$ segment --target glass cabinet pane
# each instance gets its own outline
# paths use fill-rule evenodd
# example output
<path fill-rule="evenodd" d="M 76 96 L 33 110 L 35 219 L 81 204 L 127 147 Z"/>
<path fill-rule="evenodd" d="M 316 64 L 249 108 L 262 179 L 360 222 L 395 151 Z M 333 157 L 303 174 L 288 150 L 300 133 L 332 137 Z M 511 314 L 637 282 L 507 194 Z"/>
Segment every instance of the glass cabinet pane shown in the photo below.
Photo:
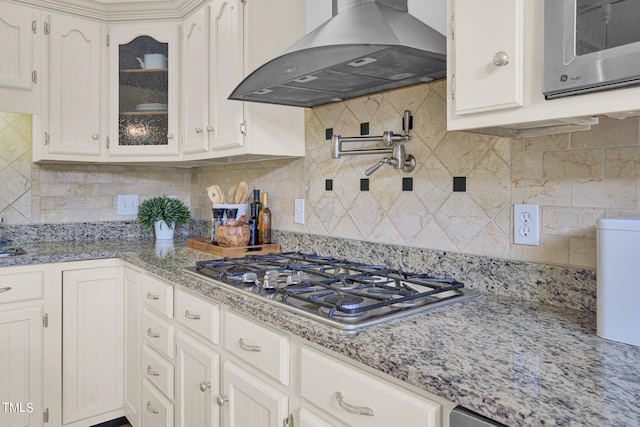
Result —
<path fill-rule="evenodd" d="M 148 36 L 139 36 L 127 44 L 119 45 L 119 133 L 118 144 L 122 146 L 147 145 L 168 145 L 168 44 L 159 42 Z"/>

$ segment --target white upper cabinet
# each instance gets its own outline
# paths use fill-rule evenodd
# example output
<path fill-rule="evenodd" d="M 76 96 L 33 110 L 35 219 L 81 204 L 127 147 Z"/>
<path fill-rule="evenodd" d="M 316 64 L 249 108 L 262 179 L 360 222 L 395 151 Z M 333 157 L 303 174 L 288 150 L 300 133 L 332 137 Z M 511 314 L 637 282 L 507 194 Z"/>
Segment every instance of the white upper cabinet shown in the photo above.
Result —
<path fill-rule="evenodd" d="M 33 122 L 39 123 L 40 131 L 34 134 L 34 161 L 47 160 L 99 160 L 105 151 L 106 139 L 106 102 L 105 93 L 107 54 L 106 39 L 106 26 L 93 21 L 56 14 L 46 15 L 45 26 L 47 47 L 42 58 L 46 66 L 43 84 L 45 88 L 44 107 L 41 116 Z"/>
<path fill-rule="evenodd" d="M 38 75 L 39 71 L 40 40 L 43 30 L 39 11 L 3 2 L 0 6 L 0 111 L 36 114 L 40 112 L 40 79 Z"/>
<path fill-rule="evenodd" d="M 523 0 L 492 0 L 485 2 L 474 0 L 455 0 L 450 39 L 455 41 L 455 59 L 451 81 L 451 96 L 456 114 L 465 114 L 523 106 L 522 58 L 523 54 Z M 477 21 L 484 22 L 484 27 L 481 35 L 482 43 L 478 43 Z"/>
<path fill-rule="evenodd" d="M 484 2 L 475 2 L 471 0 L 448 0 L 447 86 L 447 130 L 473 130 L 485 133 L 515 137 L 523 137 L 589 129 L 591 125 L 598 123 L 597 116 L 604 115 L 619 118 L 640 114 L 640 88 L 618 89 L 548 100 L 542 95 L 542 82 L 543 0 L 492 0 Z"/>
<path fill-rule="evenodd" d="M 122 160 L 144 161 L 179 160 L 179 119 L 178 98 L 179 90 L 179 34 L 180 26 L 176 24 L 137 24 L 112 26 L 110 30 L 109 93 L 109 156 L 123 156 Z"/>
<path fill-rule="evenodd" d="M 284 0 L 277 2 L 245 2 L 238 0 L 213 0 L 183 22 L 183 70 L 185 77 L 182 88 L 183 160 L 242 161 L 273 157 L 304 156 L 304 110 L 300 108 L 240 102 L 226 99 L 245 76 L 277 55 L 304 35 L 305 3 L 297 0 Z"/>
<path fill-rule="evenodd" d="M 244 9 L 239 0 L 215 0 L 188 18 L 183 25 L 183 58 L 182 107 L 183 143 L 182 151 L 186 159 L 195 158 L 208 158 L 216 156 L 216 150 L 231 148 L 242 147 L 244 142 L 241 126 L 244 126 L 243 106 L 240 102 L 227 100 L 228 95 L 243 76 L 243 25 Z"/>

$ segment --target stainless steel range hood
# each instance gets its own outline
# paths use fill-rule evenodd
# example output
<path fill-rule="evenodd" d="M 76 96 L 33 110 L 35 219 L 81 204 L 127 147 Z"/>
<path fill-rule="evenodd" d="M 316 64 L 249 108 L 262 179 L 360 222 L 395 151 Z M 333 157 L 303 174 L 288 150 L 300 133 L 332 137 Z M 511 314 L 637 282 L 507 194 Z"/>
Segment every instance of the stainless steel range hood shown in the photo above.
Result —
<path fill-rule="evenodd" d="M 228 99 L 305 107 L 311 107 L 442 78 L 446 76 L 446 37 L 408 13 L 407 0 L 338 0 L 334 2 L 334 17 L 304 37 L 276 58 L 258 68 L 240 83 Z"/>

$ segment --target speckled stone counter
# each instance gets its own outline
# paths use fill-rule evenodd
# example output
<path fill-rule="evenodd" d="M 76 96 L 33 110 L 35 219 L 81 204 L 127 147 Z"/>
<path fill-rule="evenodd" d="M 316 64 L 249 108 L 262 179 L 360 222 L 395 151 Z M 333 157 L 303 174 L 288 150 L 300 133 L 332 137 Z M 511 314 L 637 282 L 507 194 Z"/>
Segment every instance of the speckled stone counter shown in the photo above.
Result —
<path fill-rule="evenodd" d="M 595 315 L 591 312 L 531 303 L 509 297 L 486 293 L 479 299 L 446 307 L 369 327 L 355 333 L 347 333 L 325 326 L 225 287 L 195 277 L 183 269 L 198 260 L 213 258 L 207 254 L 186 248 L 185 242 L 175 242 L 172 248 L 148 242 L 106 241 L 92 243 L 66 242 L 22 245 L 29 254 L 11 258 L 0 258 L 0 266 L 71 261 L 117 257 L 218 302 L 225 304 L 251 317 L 325 347 L 510 426 L 640 426 L 640 348 L 599 338 L 595 333 Z"/>

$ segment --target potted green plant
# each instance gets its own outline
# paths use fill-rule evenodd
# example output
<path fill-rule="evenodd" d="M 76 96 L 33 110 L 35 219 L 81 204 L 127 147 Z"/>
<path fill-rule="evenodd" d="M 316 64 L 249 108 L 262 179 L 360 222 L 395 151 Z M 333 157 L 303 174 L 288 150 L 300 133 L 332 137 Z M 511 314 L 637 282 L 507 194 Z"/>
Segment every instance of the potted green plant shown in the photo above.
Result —
<path fill-rule="evenodd" d="M 153 228 L 155 228 L 156 239 L 173 239 L 176 224 L 185 225 L 191 221 L 191 210 L 180 200 L 164 195 L 145 200 L 139 205 L 137 218 L 140 225 L 143 229 L 149 231 Z"/>

